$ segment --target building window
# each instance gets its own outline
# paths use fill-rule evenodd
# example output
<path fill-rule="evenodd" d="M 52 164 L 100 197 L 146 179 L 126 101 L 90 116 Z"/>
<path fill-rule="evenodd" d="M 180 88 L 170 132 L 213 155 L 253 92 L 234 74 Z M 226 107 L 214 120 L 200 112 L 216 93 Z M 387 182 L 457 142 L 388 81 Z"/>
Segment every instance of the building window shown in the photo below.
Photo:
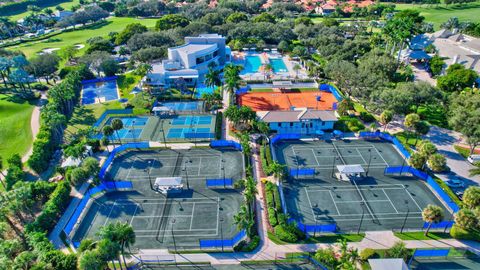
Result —
<path fill-rule="evenodd" d="M 325 122 L 322 121 L 321 124 L 323 126 L 325 126 Z"/>
<path fill-rule="evenodd" d="M 313 123 L 311 121 L 309 124 L 310 129 L 311 128 L 313 127 Z"/>
<path fill-rule="evenodd" d="M 282 123 L 278 123 L 278 127 L 282 127 Z"/>
<path fill-rule="evenodd" d="M 293 127 L 293 122 L 290 122 L 290 127 Z"/>
<path fill-rule="evenodd" d="M 213 57 L 219 56 L 218 55 L 218 51 L 217 49 L 214 53 L 213 51 Z"/>

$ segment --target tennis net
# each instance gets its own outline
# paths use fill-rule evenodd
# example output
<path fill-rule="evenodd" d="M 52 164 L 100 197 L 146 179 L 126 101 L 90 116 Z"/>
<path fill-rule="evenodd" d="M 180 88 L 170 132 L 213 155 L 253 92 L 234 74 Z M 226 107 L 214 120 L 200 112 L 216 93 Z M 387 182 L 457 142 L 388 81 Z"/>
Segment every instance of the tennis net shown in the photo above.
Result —
<path fill-rule="evenodd" d="M 332 143 L 333 146 L 337 153 L 344 165 L 346 165 L 346 163 L 344 159 L 339 150 L 335 144 L 336 143 Z"/>

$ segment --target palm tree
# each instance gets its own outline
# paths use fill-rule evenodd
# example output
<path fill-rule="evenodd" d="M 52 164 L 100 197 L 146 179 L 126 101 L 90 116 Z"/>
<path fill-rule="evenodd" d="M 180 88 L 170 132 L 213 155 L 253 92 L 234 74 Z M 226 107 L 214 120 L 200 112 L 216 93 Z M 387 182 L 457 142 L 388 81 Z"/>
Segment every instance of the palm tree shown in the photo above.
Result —
<path fill-rule="evenodd" d="M 242 67 L 237 65 L 231 64 L 232 63 L 225 65 L 224 71 L 224 75 L 226 87 L 227 91 L 232 95 L 233 94 L 235 90 L 239 88 L 239 84 L 241 80 L 240 73 Z"/>
<path fill-rule="evenodd" d="M 246 205 L 242 205 L 236 215 L 234 215 L 234 222 L 238 227 L 241 230 L 245 229 L 247 234 L 248 239 L 251 236 L 253 232 L 252 230 L 254 226 L 253 227 L 254 224 L 253 215 L 250 215 Z"/>
<path fill-rule="evenodd" d="M 113 135 L 114 131 L 112 127 L 113 126 L 107 125 L 106 125 L 102 128 L 102 132 L 105 137 L 106 139 L 107 137 L 107 141 L 108 143 L 108 139 Z M 108 146 L 109 145 L 106 145 L 106 148 L 109 153 Z"/>
<path fill-rule="evenodd" d="M 118 222 L 116 223 L 115 224 L 115 231 L 117 235 L 117 240 L 120 244 L 121 248 L 121 252 L 123 260 L 125 267 L 128 267 L 125 258 L 125 248 L 128 248 L 135 243 L 135 233 L 132 227 L 127 223 L 122 223 Z"/>
<path fill-rule="evenodd" d="M 271 73 L 273 69 L 272 65 L 268 63 L 266 64 L 264 64 L 263 67 L 264 78 L 266 79 L 267 74 Z"/>
<path fill-rule="evenodd" d="M 382 112 L 380 116 L 380 123 L 384 126 L 384 130 L 383 131 L 385 132 L 387 128 L 389 123 L 393 120 L 393 112 L 389 110 L 386 110 Z"/>
<path fill-rule="evenodd" d="M 244 194 L 246 202 L 249 208 L 249 211 L 250 215 L 253 215 L 253 210 L 255 198 L 255 196 L 258 192 L 257 187 L 256 189 L 256 184 L 253 178 L 252 177 L 248 177 L 245 182 L 245 185 Z"/>
<path fill-rule="evenodd" d="M 220 75 L 220 71 L 216 70 L 212 69 L 214 68 L 209 68 L 208 72 L 205 76 L 205 84 L 207 87 L 211 87 L 220 86 L 222 82 L 221 83 Z"/>
<path fill-rule="evenodd" d="M 272 172 L 275 178 L 280 178 L 282 177 L 284 172 L 285 172 L 285 168 L 286 166 L 277 162 L 278 161 L 273 161 L 269 166 L 270 171 Z"/>
<path fill-rule="evenodd" d="M 122 144 L 121 139 L 118 133 L 118 130 L 121 130 L 123 127 L 123 123 L 120 118 L 116 118 L 112 120 L 111 125 L 112 129 L 114 130 L 116 134 L 120 144 Z"/>
<path fill-rule="evenodd" d="M 104 269 L 106 265 L 105 261 L 103 260 L 102 259 L 98 251 L 96 250 L 87 250 L 81 254 L 78 264 L 79 269 L 84 270 L 93 270 Z"/>
<path fill-rule="evenodd" d="M 102 240 L 97 243 L 96 242 L 98 252 L 104 261 L 111 261 L 112 264 L 114 269 L 116 270 L 115 262 L 114 260 L 119 257 L 119 255 L 121 248 L 119 244 L 119 243 L 111 241 L 108 239 L 102 239 Z"/>
<path fill-rule="evenodd" d="M 429 223 L 427 230 L 425 232 L 425 236 L 427 236 L 430 229 L 433 223 L 438 223 L 442 221 L 443 221 L 444 217 L 443 209 L 440 207 L 435 205 L 429 204 L 422 212 L 422 217 L 424 221 Z"/>
<path fill-rule="evenodd" d="M 298 73 L 301 68 L 301 67 L 298 63 L 296 64 L 292 67 L 293 69 L 296 73 L 296 78 L 298 78 Z"/>

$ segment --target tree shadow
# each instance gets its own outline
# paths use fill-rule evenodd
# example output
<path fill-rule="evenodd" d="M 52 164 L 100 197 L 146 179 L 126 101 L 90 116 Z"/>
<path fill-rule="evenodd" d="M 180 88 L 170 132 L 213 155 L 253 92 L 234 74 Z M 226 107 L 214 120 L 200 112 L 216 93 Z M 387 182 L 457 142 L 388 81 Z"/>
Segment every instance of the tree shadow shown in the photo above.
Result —
<path fill-rule="evenodd" d="M 81 106 L 76 108 L 72 117 L 69 122 L 70 124 L 75 125 L 89 125 L 89 126 L 93 125 L 96 121 L 96 119 L 93 113 L 93 110 L 84 106 Z"/>

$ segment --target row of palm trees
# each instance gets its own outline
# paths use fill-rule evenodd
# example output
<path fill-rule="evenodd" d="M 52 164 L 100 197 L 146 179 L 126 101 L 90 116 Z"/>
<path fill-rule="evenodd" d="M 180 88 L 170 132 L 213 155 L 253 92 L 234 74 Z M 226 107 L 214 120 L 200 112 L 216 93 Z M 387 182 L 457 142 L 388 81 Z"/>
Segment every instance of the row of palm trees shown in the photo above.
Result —
<path fill-rule="evenodd" d="M 116 118 L 112 120 L 111 125 L 105 125 L 102 129 L 102 133 L 104 136 L 104 137 L 108 139 L 110 137 L 115 133 L 118 139 L 120 144 L 122 144 L 121 139 L 117 131 L 123 129 L 124 126 L 122 121 L 118 118 Z M 108 148 L 107 146 L 107 150 L 108 152 Z M 107 141 L 109 140 L 104 140 Z"/>

